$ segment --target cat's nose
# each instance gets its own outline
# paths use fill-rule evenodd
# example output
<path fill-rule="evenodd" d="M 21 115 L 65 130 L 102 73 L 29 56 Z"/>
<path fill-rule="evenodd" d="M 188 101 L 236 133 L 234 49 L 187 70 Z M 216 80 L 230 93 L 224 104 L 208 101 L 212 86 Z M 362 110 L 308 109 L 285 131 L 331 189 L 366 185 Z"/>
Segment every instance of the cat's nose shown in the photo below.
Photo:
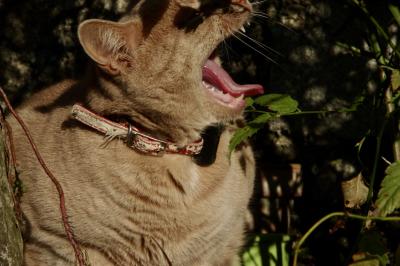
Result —
<path fill-rule="evenodd" d="M 232 5 L 236 5 L 242 8 L 247 11 L 251 12 L 252 11 L 252 7 L 251 3 L 247 0 L 232 0 L 231 3 Z"/>

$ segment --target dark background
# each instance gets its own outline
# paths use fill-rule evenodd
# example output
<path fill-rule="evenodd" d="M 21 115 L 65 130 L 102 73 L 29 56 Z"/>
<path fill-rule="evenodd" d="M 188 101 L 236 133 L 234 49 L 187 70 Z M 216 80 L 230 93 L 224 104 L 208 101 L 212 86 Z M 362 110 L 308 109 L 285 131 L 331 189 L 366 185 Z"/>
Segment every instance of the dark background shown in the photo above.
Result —
<path fill-rule="evenodd" d="M 368 22 L 358 9 L 345 0 L 332 1 L 308 0 L 269 0 L 256 2 L 257 12 L 247 28 L 247 35 L 261 43 L 261 45 L 245 37 L 240 37 L 254 49 L 234 38 L 226 42 L 230 46 L 222 52 L 225 66 L 238 82 L 263 84 L 267 92 L 289 94 L 299 102 L 301 110 L 336 110 L 350 106 L 361 96 L 369 97 L 380 88 L 377 65 L 366 49 L 359 57 L 337 44 L 344 43 L 365 49 Z M 374 118 L 367 107 L 361 106 L 357 112 L 299 116 L 275 120 L 265 125 L 253 140 L 260 170 L 254 205 L 256 209 L 255 232 L 290 234 L 294 240 L 318 219 L 330 212 L 344 209 L 340 182 L 358 175 L 361 170 L 368 175 L 375 148 L 368 139 L 361 155 L 363 164 L 359 161 L 355 146 L 370 128 Z M 86 18 L 104 18 L 116 20 L 131 5 L 128 1 L 92 0 L 50 1 L 38 0 L 0 0 L 0 83 L 16 106 L 32 93 L 65 78 L 77 78 L 83 72 L 87 59 L 78 45 L 76 33 L 77 25 Z M 307 243 L 307 250 L 301 257 L 304 265 L 346 265 L 357 248 L 355 231 L 360 230 L 359 222 L 348 222 L 345 227 L 332 231 L 338 221 L 334 220 L 318 230 Z M 369 7 L 395 37 L 397 32 L 389 20 L 384 1 L 371 1 Z M 390 251 L 396 250 L 400 238 L 398 228 L 389 225 L 380 230 Z M 299 170 L 293 170 L 293 164 L 301 169 L 301 178 L 295 185 L 301 188 L 296 195 L 294 187 L 288 185 L 288 176 Z M 282 196 L 272 192 L 268 194 L 263 186 L 267 182 L 273 190 L 278 184 L 285 188 Z M 388 160 L 392 160 L 389 140 L 384 146 L 384 155 Z M 282 209 L 288 215 L 278 216 Z"/>

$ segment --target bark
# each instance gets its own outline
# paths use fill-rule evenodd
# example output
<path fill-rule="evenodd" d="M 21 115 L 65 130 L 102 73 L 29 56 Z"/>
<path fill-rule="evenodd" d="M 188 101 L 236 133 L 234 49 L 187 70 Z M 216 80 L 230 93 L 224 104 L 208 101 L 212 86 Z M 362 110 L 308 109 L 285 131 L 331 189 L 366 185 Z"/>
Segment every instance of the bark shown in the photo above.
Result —
<path fill-rule="evenodd" d="M 23 255 L 23 243 L 21 234 L 16 217 L 14 209 L 14 204 L 12 196 L 12 190 L 8 181 L 7 174 L 7 151 L 5 148 L 4 133 L 2 131 L 0 137 L 0 266 L 15 266 L 22 265 Z"/>

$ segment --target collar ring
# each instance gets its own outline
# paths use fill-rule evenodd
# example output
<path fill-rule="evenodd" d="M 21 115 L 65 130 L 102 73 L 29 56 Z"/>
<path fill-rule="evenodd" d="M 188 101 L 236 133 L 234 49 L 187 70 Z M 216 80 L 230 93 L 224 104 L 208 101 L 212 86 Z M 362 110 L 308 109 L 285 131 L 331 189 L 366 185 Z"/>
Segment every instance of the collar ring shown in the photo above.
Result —
<path fill-rule="evenodd" d="M 131 147 L 134 143 L 134 141 L 137 135 L 135 131 L 133 129 L 132 131 L 132 126 L 130 123 L 128 126 L 128 131 L 126 137 L 126 142 L 127 146 Z"/>

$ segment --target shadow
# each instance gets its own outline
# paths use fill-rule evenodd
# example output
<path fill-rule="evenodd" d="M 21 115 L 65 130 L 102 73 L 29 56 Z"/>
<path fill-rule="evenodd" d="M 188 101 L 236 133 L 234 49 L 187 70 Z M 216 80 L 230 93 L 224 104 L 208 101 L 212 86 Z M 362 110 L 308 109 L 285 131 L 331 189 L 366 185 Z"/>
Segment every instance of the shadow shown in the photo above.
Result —
<path fill-rule="evenodd" d="M 78 98 L 82 100 L 78 101 L 79 102 L 86 103 L 87 94 L 88 92 L 87 88 L 86 88 L 80 84 L 75 84 L 64 92 L 57 98 L 52 102 L 48 104 L 41 105 L 35 108 L 35 110 L 43 114 L 51 112 L 53 109 L 66 106 L 72 105 L 76 103 Z"/>
<path fill-rule="evenodd" d="M 213 164 L 215 162 L 216 158 L 217 149 L 219 144 L 220 136 L 224 129 L 224 127 L 220 125 L 215 125 L 217 126 L 211 126 L 207 127 L 205 131 L 202 133 L 202 137 L 204 142 L 203 147 L 200 154 L 193 156 L 193 158 L 196 164 L 200 166 L 209 166 Z"/>
<path fill-rule="evenodd" d="M 138 11 L 138 13 L 145 23 L 143 29 L 143 33 L 146 38 L 149 35 L 152 30 L 152 29 L 162 17 L 168 8 L 169 2 L 168 0 L 148 0 L 143 2 Z"/>
<path fill-rule="evenodd" d="M 262 265 L 266 265 L 285 266 L 289 265 L 289 249 L 290 239 L 287 235 L 281 234 L 270 234 L 262 236 L 260 241 L 259 246 L 261 254 Z"/>
<path fill-rule="evenodd" d="M 87 105 L 89 101 L 88 95 L 91 90 L 95 90 L 95 91 L 99 96 L 109 100 L 113 100 L 111 94 L 105 89 L 99 85 L 94 77 L 94 71 L 89 70 L 95 67 L 91 62 L 87 72 L 88 79 L 84 80 L 76 83 L 67 89 L 58 96 L 55 100 L 50 103 L 36 107 L 36 110 L 42 113 L 47 113 L 52 111 L 53 109 L 61 107 L 70 106 L 76 103 L 80 103 L 84 105 Z M 110 77 L 105 74 L 104 73 L 103 78 L 107 79 L 112 77 Z"/>
<path fill-rule="evenodd" d="M 209 1 L 203 0 L 199 8 L 195 9 L 190 7 L 182 7 L 178 12 L 174 20 L 174 24 L 180 29 L 184 29 L 187 32 L 195 31 L 198 26 L 205 20 L 209 17 L 217 12 L 226 13 L 230 12 L 230 8 L 231 2 L 233 1 L 229 0 Z"/>

